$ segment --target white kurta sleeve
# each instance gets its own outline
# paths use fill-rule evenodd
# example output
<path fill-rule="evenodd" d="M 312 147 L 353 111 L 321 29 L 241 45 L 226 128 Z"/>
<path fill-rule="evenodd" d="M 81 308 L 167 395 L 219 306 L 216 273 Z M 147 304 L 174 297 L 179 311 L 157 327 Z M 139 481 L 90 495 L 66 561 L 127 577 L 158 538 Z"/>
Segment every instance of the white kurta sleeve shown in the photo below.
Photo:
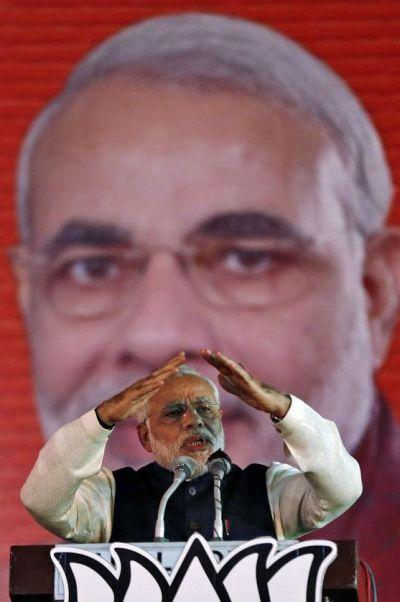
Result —
<path fill-rule="evenodd" d="M 292 404 L 285 418 L 274 426 L 282 438 L 285 446 L 297 464 L 300 470 L 286 464 L 273 462 L 267 471 L 267 492 L 278 539 L 286 539 L 295 538 L 325 525 L 341 514 L 353 504 L 361 494 L 362 488 L 360 469 L 358 463 L 345 449 L 336 426 L 333 422 L 323 418 L 309 406 L 292 395 Z"/>
<path fill-rule="evenodd" d="M 112 431 L 104 428 L 99 424 L 94 409 L 78 419 L 66 425 L 57 431 L 43 447 L 35 464 L 21 491 L 21 501 L 34 518 L 44 527 L 59 536 L 81 542 L 106 542 L 110 540 L 115 492 L 115 483 L 112 471 L 106 468 L 101 468 L 106 442 Z"/>

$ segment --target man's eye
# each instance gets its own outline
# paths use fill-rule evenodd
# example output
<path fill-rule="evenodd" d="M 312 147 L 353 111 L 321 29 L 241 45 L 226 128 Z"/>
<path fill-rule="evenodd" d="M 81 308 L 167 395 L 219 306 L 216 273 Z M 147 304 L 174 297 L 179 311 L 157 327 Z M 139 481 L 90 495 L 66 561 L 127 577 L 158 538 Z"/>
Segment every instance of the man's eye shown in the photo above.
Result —
<path fill-rule="evenodd" d="M 212 412 L 212 410 L 210 406 L 206 404 L 201 404 L 195 406 L 196 411 L 199 415 L 206 416 L 210 415 Z"/>
<path fill-rule="evenodd" d="M 68 279 L 77 284 L 83 285 L 92 284 L 99 284 L 103 281 L 107 281 L 114 280 L 121 275 L 121 266 L 116 258 L 105 256 L 92 256 L 94 257 L 80 258 L 67 261 L 56 270 L 56 277 L 59 279 Z"/>
<path fill-rule="evenodd" d="M 186 408 L 184 407 L 175 407 L 177 408 L 173 408 L 166 411 L 163 415 L 168 418 L 180 418 L 184 413 Z"/>

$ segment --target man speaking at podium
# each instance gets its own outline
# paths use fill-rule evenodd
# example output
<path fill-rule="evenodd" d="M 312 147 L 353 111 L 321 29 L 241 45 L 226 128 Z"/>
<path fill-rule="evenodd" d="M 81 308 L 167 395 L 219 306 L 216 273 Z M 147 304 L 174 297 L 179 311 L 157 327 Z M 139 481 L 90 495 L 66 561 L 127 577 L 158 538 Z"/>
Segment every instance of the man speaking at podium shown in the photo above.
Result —
<path fill-rule="evenodd" d="M 57 431 L 44 447 L 21 493 L 21 499 L 28 510 L 42 526 L 62 537 L 80 542 L 152 541 L 161 498 L 172 482 L 172 465 L 177 456 L 187 456 L 194 460 L 191 479 L 185 481 L 170 498 L 165 519 L 165 535 L 170 541 L 184 541 L 196 530 L 209 540 L 213 537 L 213 479 L 207 468 L 208 456 L 225 446 L 218 392 L 214 383 L 184 365 L 185 355 L 182 351 L 163 366 Z M 300 469 L 274 461 L 269 467 L 254 463 L 242 469 L 234 465 L 222 482 L 223 538 L 237 540 L 269 535 L 282 539 L 295 538 L 325 525 L 341 514 L 357 500 L 362 490 L 359 465 L 344 448 L 335 424 L 323 418 L 300 399 L 280 392 L 250 375 L 243 367 L 222 354 L 203 349 L 201 356 L 218 370 L 219 385 L 255 410 L 268 414 L 288 453 L 293 457 Z M 138 470 L 127 467 L 113 472 L 101 465 L 108 438 L 121 422 L 132 417 L 137 418 L 139 439 L 145 450 L 153 454 L 155 461 Z"/>

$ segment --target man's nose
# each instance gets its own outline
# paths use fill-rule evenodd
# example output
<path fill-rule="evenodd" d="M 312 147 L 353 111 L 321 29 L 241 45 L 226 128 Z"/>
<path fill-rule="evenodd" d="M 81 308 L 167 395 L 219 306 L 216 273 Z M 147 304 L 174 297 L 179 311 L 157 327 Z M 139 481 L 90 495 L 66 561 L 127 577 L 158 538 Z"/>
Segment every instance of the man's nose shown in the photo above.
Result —
<path fill-rule="evenodd" d="M 192 406 L 188 406 L 182 418 L 182 428 L 189 428 L 200 427 L 204 426 L 204 422 L 197 412 Z"/>
<path fill-rule="evenodd" d="M 187 275 L 183 272 L 174 256 L 169 254 L 157 253 L 150 260 L 146 270 L 134 289 L 126 307 L 119 318 L 115 329 L 114 356 L 118 364 L 127 366 L 130 362 L 140 363 L 146 366 L 157 366 L 162 364 L 179 350 L 185 350 L 189 361 L 196 355 L 200 346 L 212 346 L 212 342 L 207 335 L 209 328 L 208 312 L 211 310 L 198 297 Z"/>

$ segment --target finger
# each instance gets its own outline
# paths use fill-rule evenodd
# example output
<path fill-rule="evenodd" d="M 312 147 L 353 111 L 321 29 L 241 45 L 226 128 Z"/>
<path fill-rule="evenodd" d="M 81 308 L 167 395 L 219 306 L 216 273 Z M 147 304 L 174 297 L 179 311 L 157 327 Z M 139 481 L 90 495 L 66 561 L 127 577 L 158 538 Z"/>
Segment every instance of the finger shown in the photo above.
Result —
<path fill-rule="evenodd" d="M 136 384 L 139 388 L 140 387 L 151 385 L 154 383 L 159 383 L 164 384 L 168 380 L 174 376 L 178 375 L 178 367 L 173 365 L 165 368 L 165 366 L 150 374 L 150 375 L 143 379 L 134 383 L 133 388 Z"/>
<path fill-rule="evenodd" d="M 180 351 L 180 352 L 171 357 L 164 365 L 165 366 L 172 363 L 175 364 L 180 364 L 185 361 L 186 361 L 186 355 L 184 351 Z"/>
<path fill-rule="evenodd" d="M 206 349 L 202 349 L 200 352 L 203 358 L 210 364 L 214 367 L 218 369 L 220 368 L 221 364 L 221 363 L 216 356 L 215 352 L 210 351 L 212 350 Z"/>
<path fill-rule="evenodd" d="M 147 403 L 149 395 L 150 394 L 146 394 L 135 399 L 130 408 L 130 413 L 135 413 L 143 409 Z"/>
<path fill-rule="evenodd" d="M 132 402 L 132 408 L 136 409 L 137 408 L 140 410 L 143 406 L 147 404 L 150 399 L 157 393 L 157 389 L 153 390 L 151 390 L 143 393 L 135 398 Z"/>
<path fill-rule="evenodd" d="M 237 386 L 230 380 L 225 375 L 219 374 L 218 377 L 219 384 L 227 391 L 230 393 L 237 395 L 239 391 Z"/>
<path fill-rule="evenodd" d="M 155 378 L 158 380 L 161 379 L 165 382 L 175 377 L 179 374 L 179 368 L 177 367 L 175 368 L 171 368 L 167 370 L 160 371 Z M 149 377 L 152 378 L 154 377 Z"/>
<path fill-rule="evenodd" d="M 222 374 L 231 379 L 238 386 L 248 388 L 248 383 L 251 378 L 245 369 L 229 358 L 220 352 L 212 352 L 206 348 L 201 351 L 202 356 Z"/>
<path fill-rule="evenodd" d="M 151 380 L 142 387 L 141 386 L 141 391 L 146 392 L 154 389 L 158 389 L 162 387 L 165 383 L 167 379 L 164 377 L 160 377 L 154 380 Z"/>
<path fill-rule="evenodd" d="M 138 381 L 123 391 L 125 394 L 134 396 L 132 398 L 139 397 L 148 391 L 157 390 L 162 387 L 165 382 L 165 380 L 161 378 L 152 379 L 149 378 L 142 381 Z"/>
<path fill-rule="evenodd" d="M 145 410 L 148 404 L 148 396 L 144 396 L 146 397 L 141 398 L 135 405 L 131 407 L 127 413 L 127 416 L 132 417 L 136 417 Z M 146 414 L 144 418 L 146 419 L 147 417 L 147 411 Z"/>
<path fill-rule="evenodd" d="M 185 359 L 185 354 L 182 350 L 180 353 L 176 355 L 172 358 L 165 364 L 148 375 L 134 382 L 133 384 L 126 388 L 126 390 L 129 390 L 136 386 L 140 386 L 148 382 L 154 378 L 163 378 L 166 373 L 172 374 L 180 364 L 184 363 Z"/>
<path fill-rule="evenodd" d="M 175 357 L 168 361 L 167 363 L 151 372 L 150 376 L 157 376 L 164 372 L 172 370 L 179 366 L 182 362 L 183 364 L 184 359 L 179 357 Z"/>
<path fill-rule="evenodd" d="M 232 368 L 232 367 L 236 369 L 242 370 L 244 369 L 240 367 L 240 365 L 230 358 L 221 353 L 221 352 L 217 351 L 215 355 L 217 360 L 224 366 L 227 368 Z"/>
<path fill-rule="evenodd" d="M 237 363 L 231 359 L 219 352 L 215 354 L 220 361 L 222 366 L 233 376 L 234 375 L 240 377 L 246 381 L 246 382 L 252 379 L 251 375 L 249 373 L 242 365 Z"/>
<path fill-rule="evenodd" d="M 235 362 L 229 358 L 223 355 L 222 353 L 217 351 L 218 352 L 210 352 L 207 354 L 207 358 L 213 365 L 219 369 L 223 369 L 230 370 L 234 365 L 236 366 Z"/>
<path fill-rule="evenodd" d="M 132 410 L 136 412 L 142 410 L 147 404 L 152 395 L 151 393 L 146 393 L 135 400 L 135 402 L 132 406 Z"/>
<path fill-rule="evenodd" d="M 156 372 L 152 373 L 152 375 L 159 376 L 173 371 L 177 371 L 178 370 L 180 365 L 185 362 L 179 361 L 163 367 L 157 370 Z"/>
<path fill-rule="evenodd" d="M 230 392 L 243 399 L 248 396 L 254 394 L 251 385 L 245 381 L 240 377 L 227 375 L 220 373 L 218 377 L 221 386 Z"/>
<path fill-rule="evenodd" d="M 221 354 L 220 352 L 212 352 L 207 349 L 201 350 L 201 354 L 205 360 L 218 370 L 222 374 L 235 380 L 239 385 L 244 379 L 235 371 L 233 366 L 234 362 Z"/>
<path fill-rule="evenodd" d="M 142 384 L 138 387 L 136 391 L 139 396 L 146 393 L 150 391 L 157 390 L 159 389 L 165 384 L 166 380 L 165 378 L 158 378 L 156 379 L 152 379 Z"/>
<path fill-rule="evenodd" d="M 259 385 L 262 390 L 268 392 L 280 392 L 274 387 L 264 382 L 260 382 Z"/>
<path fill-rule="evenodd" d="M 183 364 L 186 360 L 185 352 L 181 351 L 180 353 L 174 356 L 169 360 L 164 365 L 157 369 L 152 372 L 152 376 L 156 376 L 165 371 L 167 371 L 175 368 Z"/>

